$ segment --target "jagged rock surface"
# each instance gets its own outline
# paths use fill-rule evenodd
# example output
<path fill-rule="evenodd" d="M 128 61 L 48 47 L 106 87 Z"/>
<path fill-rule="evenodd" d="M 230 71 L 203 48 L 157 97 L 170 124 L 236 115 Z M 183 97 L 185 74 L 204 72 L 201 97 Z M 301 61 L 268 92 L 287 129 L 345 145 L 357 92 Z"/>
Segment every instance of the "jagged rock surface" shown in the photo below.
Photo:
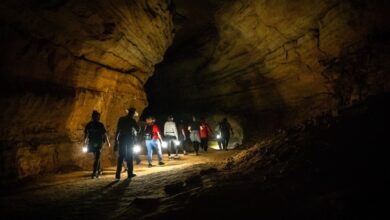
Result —
<path fill-rule="evenodd" d="M 30 0 L 28 1 L 2 1 L 0 5 L 1 44 L 2 52 L 0 56 L 1 90 L 0 104 L 3 108 L 0 119 L 1 161 L 1 177 L 26 177 L 66 166 L 85 167 L 90 165 L 81 153 L 81 143 L 83 136 L 83 128 L 90 118 L 93 109 L 102 112 L 102 120 L 107 126 L 110 134 L 113 135 L 118 117 L 125 114 L 125 109 L 133 105 L 141 112 L 147 103 L 143 85 L 153 72 L 155 64 L 161 61 L 173 38 L 173 24 L 168 2 L 163 0 L 142 1 L 106 0 L 96 1 L 58 0 L 48 1 Z M 112 151 L 106 149 L 103 163 L 107 165 L 113 157 Z"/>
<path fill-rule="evenodd" d="M 389 23 L 387 18 L 387 1 L 355 1 L 325 0 L 309 1 L 305 0 L 293 1 L 285 0 L 269 1 L 248 0 L 250 1 L 229 1 L 217 4 L 218 11 L 213 15 L 215 20 L 203 26 L 204 30 L 196 29 L 195 39 L 188 38 L 180 41 L 180 45 L 175 45 L 159 68 L 155 78 L 148 86 L 151 105 L 177 106 L 174 103 L 180 103 L 178 108 L 209 113 L 222 112 L 247 118 L 253 125 L 253 117 L 261 118 L 259 125 L 263 127 L 270 124 L 277 126 L 313 117 L 321 113 L 347 106 L 368 96 L 389 89 L 388 77 L 386 73 L 389 69 L 388 38 Z M 205 18 L 199 17 L 192 22 Z"/>

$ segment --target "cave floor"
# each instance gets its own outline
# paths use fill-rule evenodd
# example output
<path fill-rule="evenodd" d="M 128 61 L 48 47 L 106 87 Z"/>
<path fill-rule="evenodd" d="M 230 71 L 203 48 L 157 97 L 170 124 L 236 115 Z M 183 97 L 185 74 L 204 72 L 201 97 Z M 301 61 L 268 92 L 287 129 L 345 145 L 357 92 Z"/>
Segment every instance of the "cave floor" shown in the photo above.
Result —
<path fill-rule="evenodd" d="M 169 185 L 175 185 L 175 183 L 184 181 L 190 177 L 198 175 L 202 171 L 217 166 L 228 158 L 236 154 L 239 150 L 222 151 L 218 151 L 211 149 L 207 153 L 201 152 L 200 156 L 195 156 L 194 154 L 184 155 L 178 160 L 168 160 L 167 155 L 164 155 L 165 166 L 155 166 L 148 169 L 146 158 L 141 155 L 142 163 L 134 166 L 137 176 L 131 180 L 126 179 L 128 174 L 122 172 L 122 178 L 119 182 L 114 179 L 115 171 L 114 167 L 106 168 L 102 176 L 98 179 L 90 179 L 91 171 L 80 171 L 63 174 L 55 174 L 43 177 L 12 192 L 3 193 L 1 201 L 1 209 L 4 216 L 8 216 L 7 219 L 23 219 L 27 218 L 54 219 L 90 219 L 94 218 L 103 219 L 114 219 L 132 217 L 140 217 L 149 211 L 142 208 L 146 202 L 146 209 L 150 209 L 159 200 L 169 196 L 164 189 Z M 139 206 L 135 207 L 131 204 L 136 200 Z M 156 157 L 153 164 L 157 163 Z"/>

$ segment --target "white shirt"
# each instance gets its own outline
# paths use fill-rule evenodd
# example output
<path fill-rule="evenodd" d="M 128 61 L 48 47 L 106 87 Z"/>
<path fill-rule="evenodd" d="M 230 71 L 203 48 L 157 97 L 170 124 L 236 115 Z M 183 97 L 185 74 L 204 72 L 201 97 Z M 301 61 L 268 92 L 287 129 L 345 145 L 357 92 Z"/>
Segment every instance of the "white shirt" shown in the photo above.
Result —
<path fill-rule="evenodd" d="M 165 121 L 164 128 L 164 136 L 175 136 L 177 140 L 178 138 L 178 133 L 176 125 L 174 121 L 167 121 L 166 123 Z"/>

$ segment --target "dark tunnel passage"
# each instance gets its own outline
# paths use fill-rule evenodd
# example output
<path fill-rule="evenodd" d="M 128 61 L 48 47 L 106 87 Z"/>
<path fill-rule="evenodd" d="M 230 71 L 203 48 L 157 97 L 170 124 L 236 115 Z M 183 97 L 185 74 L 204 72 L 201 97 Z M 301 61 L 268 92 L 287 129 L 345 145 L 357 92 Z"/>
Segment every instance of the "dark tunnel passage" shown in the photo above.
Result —
<path fill-rule="evenodd" d="M 386 0 L 171 0 L 101 0 L 89 1 L 67 0 L 3 0 L 0 4 L 0 97 L 0 209 L 7 219 L 179 219 L 255 218 L 260 219 L 378 219 L 388 215 L 385 202 L 388 173 L 387 158 L 390 89 L 389 4 Z M 98 134 L 99 144 L 92 143 L 88 125 L 99 119 L 105 128 L 91 129 Z M 204 133 L 205 124 L 192 123 L 192 116 L 205 119 L 210 129 Z M 220 121 L 228 119 L 230 126 L 221 127 Z M 228 135 L 230 141 L 226 149 L 222 146 Z M 166 123 L 170 114 L 176 123 Z M 156 117 L 156 127 L 149 116 Z"/>

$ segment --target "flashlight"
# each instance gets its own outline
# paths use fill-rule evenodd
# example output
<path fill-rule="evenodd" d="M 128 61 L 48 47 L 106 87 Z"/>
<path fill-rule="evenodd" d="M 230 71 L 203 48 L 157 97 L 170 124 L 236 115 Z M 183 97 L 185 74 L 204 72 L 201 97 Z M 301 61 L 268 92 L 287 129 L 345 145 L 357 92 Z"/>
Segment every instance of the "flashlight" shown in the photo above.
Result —
<path fill-rule="evenodd" d="M 133 147 L 133 151 L 136 155 L 137 154 L 141 152 L 141 146 L 139 145 L 134 145 Z"/>
<path fill-rule="evenodd" d="M 180 141 L 178 140 L 174 140 L 174 144 L 177 146 L 179 146 L 180 145 Z"/>
<path fill-rule="evenodd" d="M 163 141 L 162 142 L 162 146 L 163 148 L 167 148 L 168 146 L 167 142 Z"/>
<path fill-rule="evenodd" d="M 82 149 L 82 152 L 85 153 L 89 150 L 88 149 L 85 145 Z"/>

